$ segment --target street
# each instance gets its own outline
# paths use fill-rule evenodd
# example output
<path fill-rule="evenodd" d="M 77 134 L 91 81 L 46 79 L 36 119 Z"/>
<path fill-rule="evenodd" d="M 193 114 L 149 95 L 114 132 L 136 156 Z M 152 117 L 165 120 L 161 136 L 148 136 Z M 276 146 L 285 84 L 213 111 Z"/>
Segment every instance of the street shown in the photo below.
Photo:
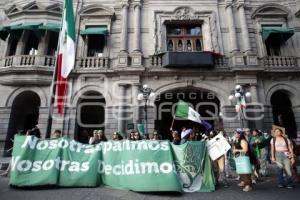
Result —
<path fill-rule="evenodd" d="M 140 193 L 115 189 L 110 189 L 105 187 L 95 188 L 27 188 L 23 189 L 17 188 L 11 188 L 8 184 L 9 178 L 5 177 L 0 177 L 0 200 L 42 200 L 46 199 L 53 200 L 63 200 L 67 199 L 78 200 L 107 199 L 111 200 L 118 199 L 138 200 L 143 199 L 143 200 L 150 199 L 194 199 L 200 200 L 202 199 L 227 200 L 231 199 L 244 200 L 256 199 L 254 200 L 265 199 L 279 200 L 286 199 L 299 199 L 300 191 L 300 183 L 296 184 L 296 189 L 277 189 L 276 180 L 274 177 L 266 178 L 261 182 L 254 186 L 254 190 L 247 193 L 241 191 L 241 189 L 236 186 L 237 181 L 230 179 L 230 188 L 218 188 L 214 193 L 185 193 L 181 194 L 167 193 Z"/>

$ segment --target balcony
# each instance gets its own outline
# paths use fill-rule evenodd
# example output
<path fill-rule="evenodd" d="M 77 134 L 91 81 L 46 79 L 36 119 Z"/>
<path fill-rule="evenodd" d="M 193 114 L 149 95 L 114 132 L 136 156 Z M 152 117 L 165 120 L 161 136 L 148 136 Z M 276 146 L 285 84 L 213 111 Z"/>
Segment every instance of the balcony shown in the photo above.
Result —
<path fill-rule="evenodd" d="M 229 64 L 228 66 L 229 60 L 227 57 L 223 56 L 212 56 L 212 59 L 208 54 L 208 57 L 206 57 L 207 55 L 203 56 L 205 57 L 201 57 L 197 58 L 197 59 L 199 63 L 195 65 L 191 64 L 188 63 L 191 61 L 187 60 L 186 61 L 187 63 L 181 68 L 193 66 L 194 67 L 196 66 L 201 67 L 201 66 L 205 68 L 208 67 L 210 68 L 214 66 L 214 68 L 221 69 L 228 69 L 229 71 Z M 149 66 L 154 67 L 165 67 L 163 63 L 163 54 L 156 54 L 158 55 L 154 55 L 150 56 L 149 61 Z M 200 58 L 204 59 L 208 58 L 207 63 L 202 62 Z M 198 52 L 201 53 L 203 52 Z"/>
<path fill-rule="evenodd" d="M 293 57 L 275 56 L 269 56 L 260 59 L 261 64 L 265 67 L 265 69 L 269 71 L 269 70 L 273 71 L 274 70 L 278 70 L 282 71 L 299 69 L 298 64 L 297 57 Z"/>
<path fill-rule="evenodd" d="M 13 56 L 10 56 L 0 59 L 0 84 L 5 85 L 13 86 L 17 86 L 32 85 L 32 84 L 39 85 L 50 85 L 52 80 L 54 66 L 55 64 L 55 56 L 31 55 L 17 55 Z"/>
<path fill-rule="evenodd" d="M 99 70 L 108 69 L 109 67 L 109 58 L 107 57 L 80 57 L 76 59 L 76 70 Z"/>
<path fill-rule="evenodd" d="M 22 66 L 46 66 L 53 67 L 55 64 L 55 56 L 51 56 L 33 55 L 16 55 L 12 56 L 9 56 L 1 59 L 0 62 L 0 67 L 6 67 L 4 68 L 15 66 L 17 67 Z"/>
<path fill-rule="evenodd" d="M 212 53 L 202 52 L 166 52 L 162 57 L 162 63 L 163 67 L 187 67 L 185 66 L 192 67 L 210 67 L 214 66 L 214 58 Z"/>

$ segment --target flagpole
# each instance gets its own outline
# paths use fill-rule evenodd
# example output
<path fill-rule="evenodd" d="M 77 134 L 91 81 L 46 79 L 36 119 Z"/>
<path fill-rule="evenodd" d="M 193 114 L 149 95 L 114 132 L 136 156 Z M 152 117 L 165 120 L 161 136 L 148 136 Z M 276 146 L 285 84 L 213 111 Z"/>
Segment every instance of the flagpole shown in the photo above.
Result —
<path fill-rule="evenodd" d="M 173 120 L 170 128 L 171 132 L 173 130 L 173 126 L 175 119 L 175 115 L 173 115 Z"/>
<path fill-rule="evenodd" d="M 48 110 L 48 116 L 47 125 L 46 134 L 46 138 L 50 138 L 52 126 L 53 118 L 53 109 L 55 101 L 56 88 L 57 74 L 57 66 L 58 54 L 58 50 L 57 53 L 55 60 L 54 70 L 52 80 L 50 95 L 50 100 Z M 58 45 L 59 47 L 59 44 Z"/>
<path fill-rule="evenodd" d="M 60 46 L 61 34 L 63 24 L 63 20 L 65 9 L 65 0 L 63 6 L 63 11 L 61 19 L 61 26 L 59 34 L 58 42 L 57 46 L 56 55 L 54 66 L 53 76 L 52 77 L 52 82 L 50 92 L 50 100 L 48 110 L 48 116 L 46 134 L 46 138 L 50 138 L 51 134 L 52 125 L 53 119 L 53 109 L 55 101 L 56 90 L 57 74 L 57 66 L 59 51 Z"/>
<path fill-rule="evenodd" d="M 63 134 L 69 136 L 69 131 L 70 127 L 69 122 L 70 124 L 70 117 L 67 117 L 66 119 L 66 115 L 64 115 L 63 124 Z M 78 38 L 80 30 L 80 28 L 78 28 L 76 40 L 75 57 L 75 62 L 74 67 L 76 67 L 77 50 L 78 44 L 79 39 Z M 74 20 L 75 27 L 81 27 L 80 26 L 80 17 L 79 13 L 78 15 L 76 14 L 76 16 Z M 83 0 L 77 0 L 77 3 L 75 13 L 77 13 L 78 13 L 79 9 L 79 2 L 80 4 L 80 9 L 82 9 L 83 4 Z M 69 83 L 71 89 L 69 89 L 69 92 L 72 93 L 73 87 L 73 80 L 72 78 L 72 82 Z M 67 128 L 66 127 L 66 122 L 68 119 Z M 79 25 L 77 26 L 77 22 L 79 22 Z M 69 115 L 71 115 L 70 111 L 69 110 Z M 66 109 L 64 109 L 65 111 L 66 114 Z"/>

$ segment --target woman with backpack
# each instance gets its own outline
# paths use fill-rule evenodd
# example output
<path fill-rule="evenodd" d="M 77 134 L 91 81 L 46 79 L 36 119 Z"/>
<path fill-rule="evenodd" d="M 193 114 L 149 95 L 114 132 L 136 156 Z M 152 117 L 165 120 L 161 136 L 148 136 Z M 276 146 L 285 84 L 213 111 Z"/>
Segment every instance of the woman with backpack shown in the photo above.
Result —
<path fill-rule="evenodd" d="M 280 128 L 275 128 L 273 134 L 274 132 L 274 138 L 270 141 L 271 147 L 271 153 L 272 161 L 276 163 L 278 167 L 278 173 L 277 171 L 278 181 L 278 187 L 281 188 L 285 187 L 284 182 L 283 172 L 285 172 L 287 181 L 287 185 L 286 185 L 288 189 L 293 189 L 293 181 L 292 177 L 291 166 L 295 161 L 295 160 L 292 147 L 291 142 L 288 138 L 286 138 L 283 132 Z"/>

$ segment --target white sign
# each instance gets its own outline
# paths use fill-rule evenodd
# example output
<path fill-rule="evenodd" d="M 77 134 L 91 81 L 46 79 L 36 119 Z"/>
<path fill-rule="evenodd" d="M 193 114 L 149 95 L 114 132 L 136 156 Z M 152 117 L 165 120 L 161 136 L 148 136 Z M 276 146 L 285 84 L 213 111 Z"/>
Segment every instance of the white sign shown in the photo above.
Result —
<path fill-rule="evenodd" d="M 219 134 L 207 142 L 207 146 L 208 152 L 210 157 L 213 161 L 217 159 L 223 155 L 225 155 L 227 152 L 231 147 L 227 140 L 226 139 L 222 134 Z"/>

